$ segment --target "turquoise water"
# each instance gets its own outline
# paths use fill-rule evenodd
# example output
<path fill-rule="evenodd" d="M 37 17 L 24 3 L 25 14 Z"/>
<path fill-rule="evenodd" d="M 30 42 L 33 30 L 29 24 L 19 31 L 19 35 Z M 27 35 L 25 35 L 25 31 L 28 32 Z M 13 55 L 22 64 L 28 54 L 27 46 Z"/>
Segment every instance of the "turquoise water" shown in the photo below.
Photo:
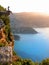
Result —
<path fill-rule="evenodd" d="M 14 49 L 15 51 L 20 57 L 25 58 L 32 59 L 34 61 L 41 61 L 46 58 L 49 58 L 49 40 L 46 36 L 41 33 L 37 33 L 39 34 L 17 34 L 20 36 L 20 40 L 18 41 L 15 40 Z"/>

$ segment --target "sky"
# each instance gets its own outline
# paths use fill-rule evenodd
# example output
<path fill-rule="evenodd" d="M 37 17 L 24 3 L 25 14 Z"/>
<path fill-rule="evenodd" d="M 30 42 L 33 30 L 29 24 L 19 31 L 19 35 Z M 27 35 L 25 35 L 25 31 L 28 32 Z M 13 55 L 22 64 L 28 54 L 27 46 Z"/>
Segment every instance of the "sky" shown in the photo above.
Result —
<path fill-rule="evenodd" d="M 4 6 L 6 9 L 9 5 L 10 6 L 10 10 L 13 12 L 36 12 L 45 13 L 49 14 L 49 0 L 0 0 L 0 5 Z"/>

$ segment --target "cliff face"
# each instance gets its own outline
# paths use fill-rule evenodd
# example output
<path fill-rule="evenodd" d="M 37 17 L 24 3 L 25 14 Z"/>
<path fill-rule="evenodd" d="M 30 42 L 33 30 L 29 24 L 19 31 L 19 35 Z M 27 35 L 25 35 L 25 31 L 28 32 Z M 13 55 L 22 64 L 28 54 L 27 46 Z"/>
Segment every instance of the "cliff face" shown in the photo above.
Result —
<path fill-rule="evenodd" d="M 4 62 L 2 63 L 7 62 L 12 62 L 12 47 L 8 46 L 6 47 L 0 47 L 0 62 Z"/>
<path fill-rule="evenodd" d="M 3 26 L 4 23 L 2 23 L 2 20 L 0 20 L 0 23 L 2 23 L 2 26 L 0 25 L 0 45 L 9 46 L 13 47 L 14 44 L 14 40 L 12 34 L 10 31 L 9 34 L 6 33 L 6 29 L 5 29 L 6 28 L 5 25 Z M 3 26 L 3 27 L 2 27 Z M 8 40 L 7 40 L 8 39 Z"/>
<path fill-rule="evenodd" d="M 12 35 L 10 27 L 10 23 L 9 16 L 6 14 L 2 15 L 4 14 L 0 15 L 0 62 L 4 63 L 5 62 L 12 62 L 13 51 L 14 41 L 13 35 Z M 1 11 L 4 10 L 3 12 L 5 11 L 5 12 L 7 11 L 5 10 L 4 9 L 4 8 L 0 6 Z M 3 63 L 3 65 L 4 65 L 4 64 Z"/>
<path fill-rule="evenodd" d="M 5 34 L 6 29 L 5 31 L 5 24 L 3 27 L 3 23 L 4 24 L 2 20 L 0 18 L 0 24 L 1 22 L 0 27 L 0 62 L 12 62 L 12 49 L 14 45 L 14 41 L 11 33 L 10 32 L 10 37 L 8 37 L 12 40 L 10 41 L 11 40 L 7 41 L 8 36 Z"/>

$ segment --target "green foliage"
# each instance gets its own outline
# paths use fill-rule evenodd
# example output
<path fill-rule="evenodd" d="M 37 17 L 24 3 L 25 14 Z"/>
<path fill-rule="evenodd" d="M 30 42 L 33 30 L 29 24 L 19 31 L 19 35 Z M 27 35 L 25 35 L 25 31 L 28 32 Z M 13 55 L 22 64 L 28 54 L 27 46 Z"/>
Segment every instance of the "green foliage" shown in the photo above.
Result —
<path fill-rule="evenodd" d="M 10 31 L 10 27 L 11 26 L 7 25 L 5 27 L 5 34 L 8 34 Z"/>
<path fill-rule="evenodd" d="M 9 65 L 9 62 L 5 62 L 7 63 L 3 63 L 3 65 Z"/>
<path fill-rule="evenodd" d="M 31 61 L 33 60 L 25 59 L 21 59 L 20 57 L 20 59 L 14 62 L 13 61 L 13 65 L 49 65 L 49 58 L 44 60 L 40 63 L 36 62 Z"/>
<path fill-rule="evenodd" d="M 22 58 L 18 59 L 17 61 L 13 62 L 13 65 L 35 65 L 35 62 L 31 61 L 33 60 L 25 59 L 20 59 Z"/>
<path fill-rule="evenodd" d="M 0 5 L 0 11 L 6 11 L 6 9 Z"/>
<path fill-rule="evenodd" d="M 41 62 L 41 65 L 49 65 L 49 58 L 44 60 Z"/>
<path fill-rule="evenodd" d="M 39 63 L 37 62 L 35 62 L 35 65 L 39 65 Z"/>
<path fill-rule="evenodd" d="M 0 65 L 3 65 L 1 63 L 0 61 Z"/>
<path fill-rule="evenodd" d="M 0 16 L 0 17 L 4 22 L 5 25 L 8 25 L 10 23 L 9 16 L 7 15 L 4 15 Z"/>
<path fill-rule="evenodd" d="M 0 47 L 2 47 L 6 45 L 2 43 L 1 44 L 0 42 Z"/>
<path fill-rule="evenodd" d="M 13 62 L 13 64 L 11 65 L 22 65 L 21 62 L 16 61 L 18 62 Z"/>
<path fill-rule="evenodd" d="M 16 55 L 16 53 L 17 52 L 13 51 L 13 55 Z"/>
<path fill-rule="evenodd" d="M 9 16 L 4 14 L 5 15 L 2 15 L 1 14 L 0 19 L 2 19 L 5 25 L 5 31 L 4 32 L 7 36 L 7 41 L 11 40 L 10 39 L 10 32 L 11 34 L 10 23 Z M 6 9 L 0 5 L 0 11 L 6 11 Z"/>
<path fill-rule="evenodd" d="M 0 18 L 1 19 L 3 20 L 5 25 L 9 25 L 10 23 L 9 16 L 4 14 L 5 15 L 1 15 Z M 6 9 L 0 5 L 0 11 L 6 11 Z"/>
<path fill-rule="evenodd" d="M 32 60 L 26 59 L 23 60 L 23 65 L 35 65 L 35 64 Z"/>

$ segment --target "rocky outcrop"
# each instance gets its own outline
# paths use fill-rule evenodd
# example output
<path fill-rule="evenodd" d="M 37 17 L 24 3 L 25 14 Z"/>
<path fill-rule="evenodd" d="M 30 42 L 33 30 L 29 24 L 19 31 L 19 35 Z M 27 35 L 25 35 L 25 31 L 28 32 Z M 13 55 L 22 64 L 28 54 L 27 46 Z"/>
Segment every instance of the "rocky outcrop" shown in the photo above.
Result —
<path fill-rule="evenodd" d="M 8 36 L 9 35 L 5 34 L 6 29 L 5 31 L 5 26 L 2 20 L 0 20 L 0 62 L 12 62 L 12 55 L 13 51 L 12 53 L 14 44 L 14 39 L 12 33 L 10 32 L 9 38 L 11 39 L 7 41 L 8 37 Z"/>
<path fill-rule="evenodd" d="M 12 35 L 10 27 L 10 22 L 8 14 L 9 16 L 11 11 L 9 10 L 9 6 L 8 8 L 8 12 L 4 7 L 0 6 L 0 61 L 1 65 L 8 65 L 5 63 L 9 63 L 7 64 L 10 65 L 12 61 L 13 53 L 14 41 L 13 35 Z"/>
<path fill-rule="evenodd" d="M 12 62 L 12 47 L 8 46 L 4 47 L 0 47 L 0 62 L 4 62 L 2 63 L 7 62 Z"/>

